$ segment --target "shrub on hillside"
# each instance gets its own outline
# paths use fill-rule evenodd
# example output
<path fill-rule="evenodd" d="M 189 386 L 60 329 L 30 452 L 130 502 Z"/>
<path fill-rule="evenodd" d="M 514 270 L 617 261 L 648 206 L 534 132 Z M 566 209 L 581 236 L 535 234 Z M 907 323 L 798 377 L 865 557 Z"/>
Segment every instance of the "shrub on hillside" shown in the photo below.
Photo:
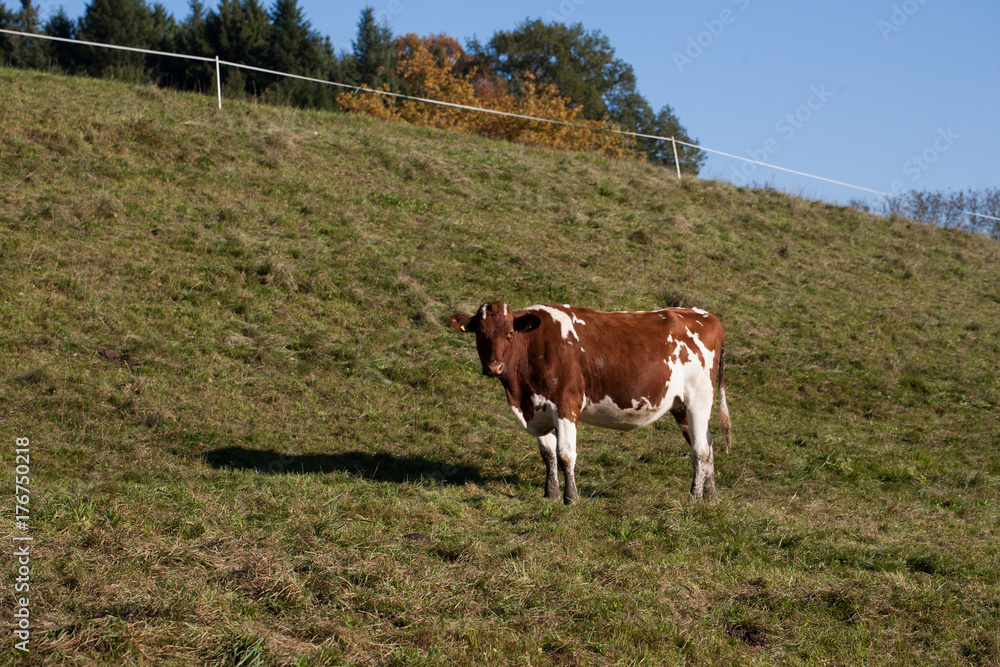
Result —
<path fill-rule="evenodd" d="M 552 84 L 537 85 L 528 74 L 519 92 L 515 94 L 504 80 L 474 62 L 454 39 L 446 35 L 418 36 L 412 33 L 395 40 L 398 57 L 395 73 L 402 91 L 406 95 L 523 116 L 544 117 L 564 124 L 548 123 L 511 116 L 440 105 L 373 92 L 364 92 L 340 98 L 340 106 L 345 110 L 364 113 L 386 120 L 399 120 L 414 124 L 473 133 L 530 145 L 596 152 L 612 157 L 633 157 L 625 136 L 611 132 L 616 127 L 607 120 L 591 122 L 580 117 L 582 107 L 572 107 Z"/>

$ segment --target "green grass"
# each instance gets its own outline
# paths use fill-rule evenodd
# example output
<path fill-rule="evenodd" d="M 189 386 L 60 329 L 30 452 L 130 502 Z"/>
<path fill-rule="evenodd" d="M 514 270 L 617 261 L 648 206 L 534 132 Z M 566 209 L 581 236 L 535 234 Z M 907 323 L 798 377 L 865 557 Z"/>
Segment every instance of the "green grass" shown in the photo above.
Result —
<path fill-rule="evenodd" d="M 219 665 L 996 664 L 1000 661 L 1000 381 L 1000 244 L 985 238 L 764 191 L 687 178 L 647 165 L 529 148 L 365 118 L 232 103 L 219 113 L 205 97 L 106 82 L 0 69 L 0 429 L 11 452 L 15 437 L 31 438 L 32 640 L 26 663 Z M 690 463 L 675 424 L 665 422 L 627 435 L 586 427 L 579 434 L 580 503 L 569 509 L 541 498 L 544 472 L 534 441 L 516 425 L 497 383 L 481 377 L 473 342 L 443 326 L 448 315 L 500 297 L 517 306 L 557 301 L 613 310 L 696 304 L 717 313 L 727 330 L 727 390 L 735 431 L 733 452 L 716 454 L 717 502 L 689 501 Z M 15 534 L 9 495 L 2 527 Z M 0 612 L 10 620 L 13 596 L 3 595 Z M 3 586 L 11 592 L 15 574 L 7 566 Z"/>

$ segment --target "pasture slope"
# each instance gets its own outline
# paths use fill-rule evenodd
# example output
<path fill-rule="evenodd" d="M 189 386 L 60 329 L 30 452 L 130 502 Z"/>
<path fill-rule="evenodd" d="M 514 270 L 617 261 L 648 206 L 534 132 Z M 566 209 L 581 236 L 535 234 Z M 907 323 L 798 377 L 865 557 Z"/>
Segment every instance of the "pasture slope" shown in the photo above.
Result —
<path fill-rule="evenodd" d="M 14 438 L 30 438 L 31 653 L 17 657 L 4 634 L 5 664 L 272 665 L 997 664 L 1000 660 L 1000 383 L 1000 244 L 983 237 L 868 215 L 775 192 L 688 178 L 679 183 L 669 170 L 352 117 L 228 102 L 220 113 L 211 98 L 116 83 L 0 69 L 0 413 L 4 452 L 2 529 L 12 550 Z M 549 301 L 620 310 L 695 303 L 718 314 L 727 330 L 727 391 L 736 434 L 733 452 L 716 454 L 718 501 L 689 502 L 690 461 L 672 420 L 625 435 L 582 426 L 579 436 L 580 503 L 571 509 L 542 500 L 543 469 L 534 441 L 518 428 L 497 382 L 481 378 L 473 341 L 444 327 L 446 316 L 498 297 L 518 306 Z M 14 614 L 14 560 L 3 559 L 3 627 Z"/>

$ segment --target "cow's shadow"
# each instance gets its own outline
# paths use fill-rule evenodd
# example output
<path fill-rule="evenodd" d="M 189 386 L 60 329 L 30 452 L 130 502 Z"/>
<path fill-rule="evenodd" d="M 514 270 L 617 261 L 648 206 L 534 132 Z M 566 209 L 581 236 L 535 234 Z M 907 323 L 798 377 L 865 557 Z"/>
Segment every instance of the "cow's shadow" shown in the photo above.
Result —
<path fill-rule="evenodd" d="M 501 478 L 484 477 L 478 468 L 465 465 L 453 465 L 447 462 L 416 456 L 399 456 L 386 452 L 371 453 L 358 451 L 328 454 L 288 454 L 267 450 L 255 450 L 232 446 L 205 452 L 201 457 L 211 466 L 218 469 L 251 470 L 264 474 L 327 474 L 339 472 L 377 481 L 400 483 L 429 479 L 452 485 L 477 484 L 501 479 L 509 483 L 517 483 L 514 475 Z"/>

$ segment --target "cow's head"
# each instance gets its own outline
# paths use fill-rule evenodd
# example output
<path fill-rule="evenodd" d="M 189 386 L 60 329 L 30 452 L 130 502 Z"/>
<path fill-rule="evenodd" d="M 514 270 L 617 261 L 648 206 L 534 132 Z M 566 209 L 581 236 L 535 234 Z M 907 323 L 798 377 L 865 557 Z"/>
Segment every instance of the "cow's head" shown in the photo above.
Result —
<path fill-rule="evenodd" d="M 512 312 L 504 301 L 484 303 L 473 317 L 457 312 L 448 319 L 448 325 L 458 331 L 475 333 L 477 346 L 483 369 L 483 374 L 489 377 L 500 377 L 506 375 L 509 371 L 517 335 L 535 329 L 541 323 L 536 313 Z"/>

